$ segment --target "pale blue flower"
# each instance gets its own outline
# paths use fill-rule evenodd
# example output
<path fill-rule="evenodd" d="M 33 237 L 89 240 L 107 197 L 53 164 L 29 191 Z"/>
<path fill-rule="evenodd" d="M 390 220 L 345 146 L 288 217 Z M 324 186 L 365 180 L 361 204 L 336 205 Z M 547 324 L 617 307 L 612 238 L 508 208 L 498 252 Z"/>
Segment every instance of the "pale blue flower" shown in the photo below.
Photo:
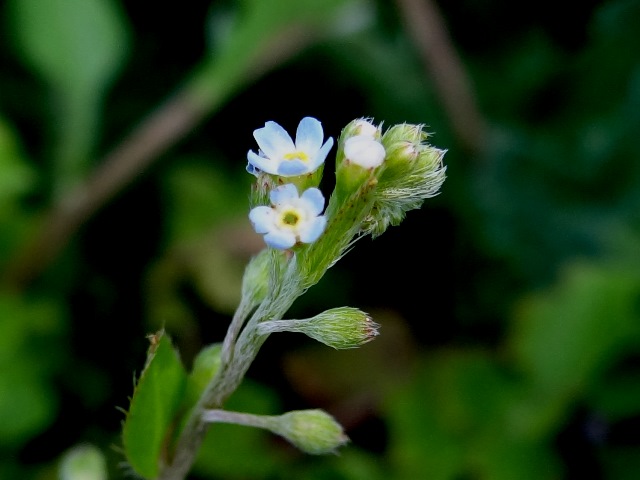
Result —
<path fill-rule="evenodd" d="M 299 242 L 304 243 L 311 243 L 317 240 L 326 227 L 326 217 L 321 215 L 324 206 L 325 200 L 321 192 L 316 188 L 308 188 L 300 197 L 294 184 L 285 184 L 272 190 L 270 194 L 271 206 L 260 206 L 253 208 L 250 212 L 249 217 L 257 233 L 264 234 L 264 241 L 271 247 L 279 249 L 287 249 Z"/>
<path fill-rule="evenodd" d="M 296 176 L 314 172 L 325 160 L 333 144 L 333 140 L 330 136 L 323 145 L 324 134 L 321 124 L 317 119 L 310 117 L 305 117 L 300 122 L 297 129 L 295 143 L 287 132 L 277 123 L 272 121 L 266 122 L 264 127 L 254 131 L 254 136 L 260 148 L 258 154 L 252 151 L 248 152 L 247 156 L 248 160 L 247 171 L 255 175 L 261 171 L 271 174 L 283 176 Z"/>

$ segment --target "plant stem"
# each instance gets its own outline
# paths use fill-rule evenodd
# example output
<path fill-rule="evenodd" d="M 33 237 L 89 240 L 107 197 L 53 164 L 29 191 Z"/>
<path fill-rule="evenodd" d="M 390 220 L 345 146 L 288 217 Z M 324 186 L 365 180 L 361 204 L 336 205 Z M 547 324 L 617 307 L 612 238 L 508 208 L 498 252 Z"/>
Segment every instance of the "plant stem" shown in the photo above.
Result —
<path fill-rule="evenodd" d="M 299 283 L 295 260 L 289 263 L 286 269 L 275 273 L 274 286 L 269 295 L 253 314 L 245 327 L 238 336 L 241 322 L 235 318 L 241 318 L 243 314 L 237 314 L 229 328 L 223 344 L 228 346 L 228 353 L 223 355 L 220 368 L 203 393 L 197 404 L 192 410 L 189 418 L 177 442 L 173 458 L 170 463 L 163 466 L 157 480 L 183 480 L 191 469 L 208 429 L 208 423 L 203 420 L 203 413 L 210 409 L 219 409 L 240 384 L 262 345 L 269 336 L 258 334 L 257 326 L 261 321 L 282 317 L 298 297 L 304 292 Z"/>

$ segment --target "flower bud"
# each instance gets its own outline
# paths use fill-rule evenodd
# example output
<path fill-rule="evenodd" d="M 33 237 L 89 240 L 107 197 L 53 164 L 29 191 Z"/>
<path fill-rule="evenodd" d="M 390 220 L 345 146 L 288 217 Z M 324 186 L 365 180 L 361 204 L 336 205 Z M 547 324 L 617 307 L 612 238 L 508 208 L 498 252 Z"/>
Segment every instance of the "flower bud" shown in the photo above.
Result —
<path fill-rule="evenodd" d="M 380 126 L 376 126 L 367 119 L 363 118 L 352 120 L 343 130 L 341 136 L 341 142 L 353 136 L 362 135 L 367 135 L 372 137 L 377 140 L 380 140 L 381 136 L 381 130 Z"/>
<path fill-rule="evenodd" d="M 342 159 L 336 169 L 336 190 L 346 198 L 350 194 L 356 191 L 365 184 L 375 180 L 375 176 L 373 170 L 380 166 L 383 162 L 386 154 L 383 145 L 371 135 L 357 135 L 347 138 L 344 142 L 340 151 Z"/>
<path fill-rule="evenodd" d="M 212 409 L 202 412 L 202 420 L 208 423 L 224 423 L 248 426 L 265 429 L 283 437 L 295 446 L 306 453 L 313 454 L 321 454 L 332 453 L 339 447 L 347 443 L 349 439 L 344 433 L 340 424 L 336 422 L 334 418 L 320 409 L 292 411 L 279 416 L 250 414 L 216 409 Z"/>
<path fill-rule="evenodd" d="M 366 220 L 364 229 L 375 237 L 384 232 L 388 226 L 400 224 L 408 210 L 419 208 L 425 199 L 437 193 L 445 178 L 445 167 L 441 164 L 445 152 L 425 143 L 428 136 L 421 125 L 401 124 L 392 127 L 382 136 L 382 143 L 386 150 L 385 168 L 380 172 L 375 193 L 376 199 L 370 216 Z"/>
<path fill-rule="evenodd" d="M 214 343 L 202 349 L 195 358 L 191 372 L 188 378 L 186 395 L 188 405 L 194 405 L 208 384 L 216 374 L 221 364 L 221 359 L 222 343 Z"/>
<path fill-rule="evenodd" d="M 270 429 L 275 433 L 279 434 L 305 453 L 312 454 L 322 454 L 333 453 L 336 449 L 349 441 L 341 426 L 333 417 L 321 409 L 292 411 L 278 417 L 278 422 Z"/>
<path fill-rule="evenodd" d="M 309 319 L 297 320 L 276 320 L 263 322 L 258 325 L 258 333 L 266 334 L 284 331 L 302 333 L 328 346 L 338 349 L 345 349 L 358 347 L 374 339 L 378 334 L 379 325 L 372 320 L 369 315 L 355 308 L 347 307 L 339 307 L 324 312 Z"/>
<path fill-rule="evenodd" d="M 261 302 L 266 296 L 268 292 L 270 266 L 272 257 L 268 250 L 264 249 L 251 259 L 245 268 L 241 287 L 242 297 L 249 305 L 254 306 Z"/>
<path fill-rule="evenodd" d="M 391 127 L 386 131 L 382 138 L 382 142 L 385 148 L 389 148 L 392 144 L 399 142 L 409 142 L 417 145 L 427 140 L 428 134 L 423 130 L 423 126 L 419 124 L 408 124 L 404 123 L 402 124 L 398 124 Z"/>
<path fill-rule="evenodd" d="M 345 160 L 355 164 L 363 168 L 368 169 L 375 168 L 381 165 L 385 158 L 386 154 L 385 149 L 381 143 L 370 135 L 359 135 L 348 138 L 345 142 L 344 149 Z"/>

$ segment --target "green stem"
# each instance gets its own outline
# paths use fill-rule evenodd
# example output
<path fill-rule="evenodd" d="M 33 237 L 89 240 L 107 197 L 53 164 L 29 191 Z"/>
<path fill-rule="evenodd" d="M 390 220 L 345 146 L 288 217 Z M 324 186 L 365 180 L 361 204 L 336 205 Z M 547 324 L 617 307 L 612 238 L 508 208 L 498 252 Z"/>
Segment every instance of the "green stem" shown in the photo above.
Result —
<path fill-rule="evenodd" d="M 295 257 L 282 270 L 274 273 L 274 285 L 269 295 L 253 314 L 245 327 L 234 342 L 234 338 L 241 325 L 240 321 L 232 321 L 223 345 L 228 344 L 228 358 L 223 358 L 222 365 L 203 393 L 197 404 L 193 409 L 177 442 L 174 455 L 170 464 L 165 464 L 156 480 L 182 480 L 190 470 L 208 430 L 208 423 L 203 420 L 205 410 L 221 408 L 230 395 L 237 389 L 268 335 L 258 334 L 257 326 L 261 321 L 282 317 L 304 290 L 300 285 Z"/>

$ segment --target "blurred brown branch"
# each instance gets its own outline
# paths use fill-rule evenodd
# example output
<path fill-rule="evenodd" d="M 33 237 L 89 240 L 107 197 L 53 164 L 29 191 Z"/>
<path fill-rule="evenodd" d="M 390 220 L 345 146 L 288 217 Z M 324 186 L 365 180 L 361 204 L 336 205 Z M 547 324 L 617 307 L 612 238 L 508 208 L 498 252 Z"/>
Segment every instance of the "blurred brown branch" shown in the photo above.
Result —
<path fill-rule="evenodd" d="M 465 147 L 472 152 L 478 152 L 483 149 L 486 127 L 485 122 L 477 106 L 471 83 L 447 31 L 444 20 L 433 0 L 397 0 L 398 7 L 407 29 L 420 53 L 425 69 L 429 72 L 455 133 Z"/>

